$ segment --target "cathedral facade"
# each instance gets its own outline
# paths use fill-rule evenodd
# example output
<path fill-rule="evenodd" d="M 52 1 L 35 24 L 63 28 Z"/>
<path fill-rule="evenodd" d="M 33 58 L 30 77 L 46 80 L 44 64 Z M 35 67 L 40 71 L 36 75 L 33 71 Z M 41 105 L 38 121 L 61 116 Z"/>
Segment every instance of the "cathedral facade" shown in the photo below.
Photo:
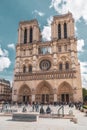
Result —
<path fill-rule="evenodd" d="M 23 103 L 24 102 L 30 102 L 28 103 L 34 102 L 43 103 L 43 104 L 59 102 L 77 102 L 82 101 L 82 87 L 81 80 L 80 65 L 78 61 L 77 52 L 77 38 L 75 37 L 74 26 L 74 21 L 73 17 L 71 13 L 69 13 L 62 15 L 53 17 L 53 21 L 51 24 L 51 39 L 52 40 L 43 42 L 41 39 L 41 34 L 38 22 L 36 19 L 29 21 L 22 21 L 19 23 L 18 36 L 18 42 L 16 46 L 16 56 L 15 61 L 14 76 L 13 87 L 12 98 L 13 102 Z"/>

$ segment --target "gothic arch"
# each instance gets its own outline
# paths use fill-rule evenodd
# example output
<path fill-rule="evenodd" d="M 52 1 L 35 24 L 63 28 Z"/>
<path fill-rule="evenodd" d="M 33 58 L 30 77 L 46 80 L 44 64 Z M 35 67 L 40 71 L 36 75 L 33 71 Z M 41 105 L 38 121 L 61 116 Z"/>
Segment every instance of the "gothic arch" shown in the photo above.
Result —
<path fill-rule="evenodd" d="M 28 43 L 27 42 L 27 28 L 25 28 L 24 33 L 24 44 Z"/>
<path fill-rule="evenodd" d="M 67 56 L 61 56 L 61 57 L 60 56 L 58 61 L 58 66 L 59 66 L 60 63 L 62 63 L 64 67 L 64 70 L 69 70 L 71 68 L 71 60 Z M 66 66 L 66 63 L 67 63 L 67 66 Z M 58 67 L 58 68 L 60 68 Z M 67 68 L 67 69 L 66 69 Z"/>
<path fill-rule="evenodd" d="M 31 89 L 27 86 L 29 85 L 23 84 L 20 88 L 18 92 L 18 102 L 31 102 Z"/>
<path fill-rule="evenodd" d="M 30 72 L 32 72 L 32 67 L 33 69 L 32 64 L 29 64 L 28 67 L 28 72 L 32 73 Z"/>
<path fill-rule="evenodd" d="M 26 67 L 27 66 L 23 65 L 23 73 L 26 73 Z"/>
<path fill-rule="evenodd" d="M 51 85 L 46 81 L 43 81 L 37 85 L 36 92 L 36 101 L 44 104 L 53 103 L 54 98 L 53 95 L 53 90 Z"/>
<path fill-rule="evenodd" d="M 73 101 L 73 90 L 71 86 L 68 82 L 65 81 L 61 83 L 58 88 L 58 101 L 64 102 L 68 102 Z"/>
<path fill-rule="evenodd" d="M 33 29 L 34 28 L 30 27 L 30 37 L 29 38 L 31 44 L 33 40 Z"/>
<path fill-rule="evenodd" d="M 36 93 L 40 94 L 41 92 L 42 94 L 44 90 L 47 90 L 44 92 L 48 91 L 46 92 L 52 93 L 53 89 L 52 91 L 52 87 L 47 81 L 43 81 L 38 84 L 36 89 Z M 46 89 L 44 89 L 44 88 L 45 88 Z M 42 90 L 43 90 L 43 91 L 42 92 Z"/>
<path fill-rule="evenodd" d="M 61 39 L 61 24 L 59 22 L 58 27 L 58 39 Z"/>

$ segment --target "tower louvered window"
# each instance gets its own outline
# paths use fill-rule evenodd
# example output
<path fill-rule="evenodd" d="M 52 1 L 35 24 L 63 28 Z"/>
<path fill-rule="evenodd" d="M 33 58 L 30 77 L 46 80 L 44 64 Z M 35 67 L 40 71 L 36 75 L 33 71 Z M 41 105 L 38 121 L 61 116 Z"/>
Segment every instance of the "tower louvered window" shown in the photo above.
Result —
<path fill-rule="evenodd" d="M 25 27 L 24 34 L 24 44 L 28 43 L 27 42 L 27 29 Z"/>
<path fill-rule="evenodd" d="M 58 24 L 58 38 L 61 39 L 61 26 L 62 25 Z"/>
<path fill-rule="evenodd" d="M 30 43 L 32 43 L 33 37 L 33 30 L 34 29 L 30 28 Z"/>
<path fill-rule="evenodd" d="M 64 38 L 67 38 L 67 25 L 68 24 L 64 23 Z"/>

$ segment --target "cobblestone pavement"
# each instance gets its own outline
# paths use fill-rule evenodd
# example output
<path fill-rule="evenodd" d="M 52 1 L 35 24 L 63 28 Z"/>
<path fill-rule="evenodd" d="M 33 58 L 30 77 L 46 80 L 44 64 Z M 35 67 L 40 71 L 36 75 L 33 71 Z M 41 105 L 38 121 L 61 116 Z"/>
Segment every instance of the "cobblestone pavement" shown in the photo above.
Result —
<path fill-rule="evenodd" d="M 39 118 L 37 122 L 24 122 L 16 121 L 12 121 L 12 116 L 1 116 L 0 114 L 0 130 L 87 130 L 87 116 L 86 118 L 85 113 L 79 112 L 81 111 L 74 109 L 76 108 L 69 108 L 67 105 L 66 107 L 65 105 L 64 110 L 66 114 L 69 113 L 70 110 L 72 110 L 74 115 L 75 115 L 75 118 L 77 118 L 77 124 L 74 123 L 69 120 L 71 119 L 55 119 L 49 118 L 51 119 L 47 118 Z M 52 112 L 55 113 L 57 112 L 58 108 L 58 107 L 51 106 Z M 27 107 L 27 111 L 32 111 L 32 108 L 31 107 Z M 17 108 L 19 112 L 22 111 L 22 108 Z M 44 109 L 46 109 L 46 106 L 44 106 Z"/>

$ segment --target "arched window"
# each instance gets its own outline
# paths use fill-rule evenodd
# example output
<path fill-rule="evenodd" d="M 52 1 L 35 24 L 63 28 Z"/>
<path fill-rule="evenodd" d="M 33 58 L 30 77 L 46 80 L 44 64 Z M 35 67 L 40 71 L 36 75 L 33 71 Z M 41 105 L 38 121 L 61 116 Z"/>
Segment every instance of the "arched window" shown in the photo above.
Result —
<path fill-rule="evenodd" d="M 23 73 L 27 72 L 26 71 L 26 66 L 24 64 L 23 69 Z"/>
<path fill-rule="evenodd" d="M 61 26 L 62 25 L 58 24 L 58 38 L 61 39 Z"/>
<path fill-rule="evenodd" d="M 27 42 L 27 29 L 25 27 L 24 34 L 24 44 L 28 43 Z"/>
<path fill-rule="evenodd" d="M 34 29 L 30 28 L 30 43 L 32 43 L 33 37 L 33 30 Z"/>
<path fill-rule="evenodd" d="M 68 70 L 69 70 L 69 63 L 67 61 L 65 64 L 65 69 Z"/>
<path fill-rule="evenodd" d="M 68 24 L 64 23 L 64 38 L 67 38 L 67 25 Z"/>
<path fill-rule="evenodd" d="M 29 68 L 29 72 L 32 72 L 32 66 L 30 64 Z"/>
<path fill-rule="evenodd" d="M 61 62 L 59 65 L 59 70 L 61 71 L 63 68 L 63 66 Z"/>

